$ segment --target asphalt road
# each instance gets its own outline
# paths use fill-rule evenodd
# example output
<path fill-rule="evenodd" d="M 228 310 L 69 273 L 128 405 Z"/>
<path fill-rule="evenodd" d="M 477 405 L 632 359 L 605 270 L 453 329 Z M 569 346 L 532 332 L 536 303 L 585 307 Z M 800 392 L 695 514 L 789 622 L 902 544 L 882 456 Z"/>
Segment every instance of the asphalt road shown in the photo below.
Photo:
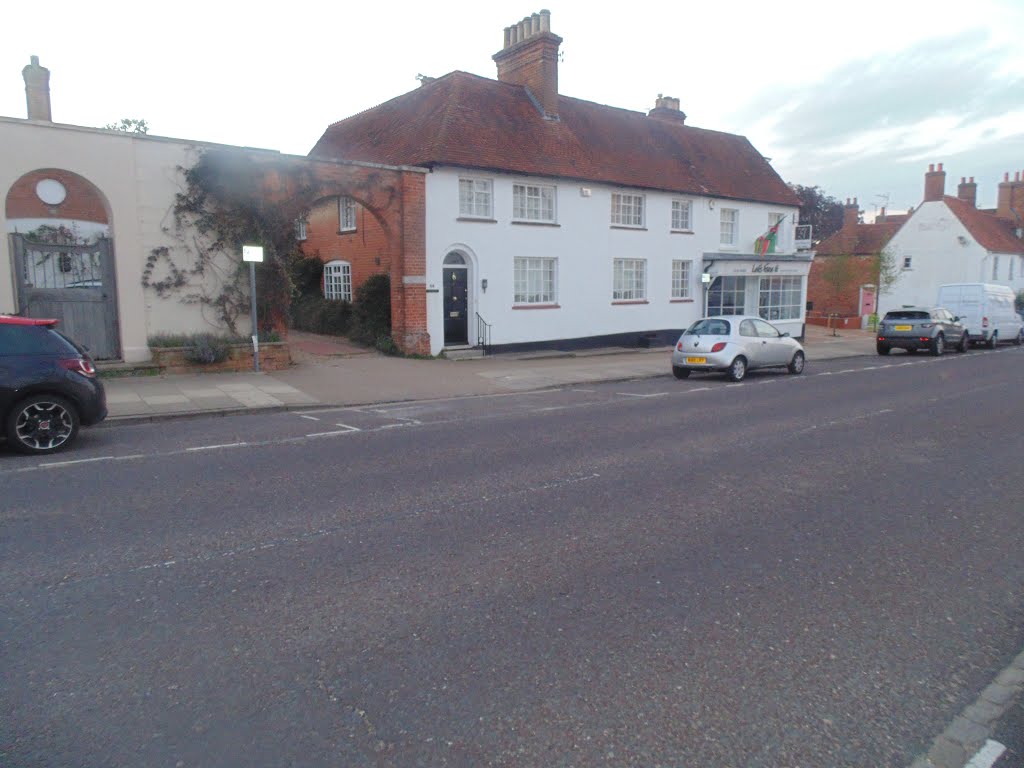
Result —
<path fill-rule="evenodd" d="M 507 396 L 111 427 L 86 431 L 77 450 L 44 460 L 0 453 L 0 757 L 2 765 L 219 766 L 907 766 L 1024 646 L 1021 462 L 1024 456 L 1023 349 L 930 358 L 895 356 L 810 364 L 803 376 L 764 372 L 732 386 L 719 377 L 661 378 Z"/>

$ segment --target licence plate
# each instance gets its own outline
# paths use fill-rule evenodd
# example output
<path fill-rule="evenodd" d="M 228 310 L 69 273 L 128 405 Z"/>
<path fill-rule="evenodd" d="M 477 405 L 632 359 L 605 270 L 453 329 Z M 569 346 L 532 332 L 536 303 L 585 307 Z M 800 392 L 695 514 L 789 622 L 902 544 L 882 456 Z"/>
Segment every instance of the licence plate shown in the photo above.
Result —
<path fill-rule="evenodd" d="M 895 331 L 911 331 L 913 326 L 909 325 L 897 325 L 893 327 Z"/>
<path fill-rule="evenodd" d="M 707 360 L 705 357 L 686 357 L 685 362 L 688 364 L 706 364 Z"/>

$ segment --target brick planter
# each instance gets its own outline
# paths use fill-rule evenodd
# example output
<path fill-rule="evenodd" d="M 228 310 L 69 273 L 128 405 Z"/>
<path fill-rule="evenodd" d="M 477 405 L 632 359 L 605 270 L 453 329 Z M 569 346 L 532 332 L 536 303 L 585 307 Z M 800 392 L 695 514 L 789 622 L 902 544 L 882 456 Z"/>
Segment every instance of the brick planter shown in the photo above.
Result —
<path fill-rule="evenodd" d="M 185 347 L 158 347 L 150 349 L 153 363 L 159 366 L 164 374 L 231 372 L 253 371 L 253 357 L 251 344 L 230 345 L 228 358 L 221 363 L 197 364 L 189 362 L 185 357 Z M 261 371 L 283 370 L 291 365 L 290 351 L 287 341 L 259 344 Z"/>

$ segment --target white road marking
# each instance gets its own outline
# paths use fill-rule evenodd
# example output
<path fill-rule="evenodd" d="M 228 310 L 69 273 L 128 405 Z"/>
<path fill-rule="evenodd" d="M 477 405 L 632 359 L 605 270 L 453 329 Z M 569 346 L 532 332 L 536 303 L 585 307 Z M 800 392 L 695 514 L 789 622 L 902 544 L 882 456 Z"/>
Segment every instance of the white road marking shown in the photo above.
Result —
<path fill-rule="evenodd" d="M 242 447 L 250 444 L 246 442 L 234 442 L 234 443 L 211 445 L 186 448 L 185 450 L 189 452 L 212 450 L 224 448 Z"/>
<path fill-rule="evenodd" d="M 336 423 L 336 426 L 342 427 L 348 430 L 357 432 L 362 431 L 361 429 L 356 427 L 341 423 Z"/>
<path fill-rule="evenodd" d="M 665 396 L 670 393 L 664 392 L 652 393 L 648 394 L 636 393 L 621 392 L 617 392 L 614 394 L 623 396 L 641 398 L 649 398 Z"/>
<path fill-rule="evenodd" d="M 360 430 L 344 429 L 345 430 L 340 430 L 312 433 L 305 435 L 305 438 L 314 438 L 346 434 L 350 434 Z"/>
<path fill-rule="evenodd" d="M 86 458 L 82 459 L 40 463 L 38 466 L 42 468 L 44 467 L 49 468 L 81 464 L 102 461 L 110 460 L 114 458 L 113 456 L 102 456 L 100 457 Z"/>
<path fill-rule="evenodd" d="M 985 743 L 982 747 L 963 768 L 991 768 L 1002 755 L 1006 751 L 1006 747 L 999 742 L 989 739 Z"/>
<path fill-rule="evenodd" d="M 303 414 L 296 414 L 301 418 L 303 418 L 309 420 L 316 421 L 320 421 L 320 419 L 319 418 Z"/>

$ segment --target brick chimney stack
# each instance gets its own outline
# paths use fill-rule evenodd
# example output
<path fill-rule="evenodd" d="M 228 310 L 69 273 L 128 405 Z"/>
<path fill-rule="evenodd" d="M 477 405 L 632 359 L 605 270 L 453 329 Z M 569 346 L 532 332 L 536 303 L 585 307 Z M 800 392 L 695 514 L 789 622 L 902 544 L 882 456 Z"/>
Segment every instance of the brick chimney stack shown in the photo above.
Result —
<path fill-rule="evenodd" d="M 23 77 L 26 85 L 27 115 L 28 119 L 52 122 L 49 83 L 50 72 L 47 68 L 40 66 L 38 56 L 32 55 L 30 59 L 30 64 L 23 68 Z"/>
<path fill-rule="evenodd" d="M 945 173 L 943 169 L 943 164 L 939 162 L 937 170 L 933 164 L 929 164 L 928 171 L 925 175 L 925 187 L 924 202 L 939 201 L 943 199 L 945 192 Z"/>
<path fill-rule="evenodd" d="M 976 207 L 977 184 L 976 184 L 973 175 L 968 181 L 962 176 L 958 187 L 957 194 L 957 198 L 967 203 L 972 207 Z"/>
<path fill-rule="evenodd" d="M 853 229 L 859 222 L 860 212 L 857 197 L 851 199 L 847 197 L 843 210 L 843 220 L 842 229 Z"/>
<path fill-rule="evenodd" d="M 1019 226 L 1024 223 L 1024 182 L 1021 171 L 1016 171 L 1012 182 L 1008 172 L 1004 174 L 1004 180 L 998 186 L 997 204 L 996 215 L 1000 218 L 1013 222 Z"/>
<path fill-rule="evenodd" d="M 648 116 L 654 118 L 677 123 L 681 125 L 685 123 L 686 115 L 680 108 L 680 99 L 666 96 L 658 94 L 655 107 L 649 111 Z"/>
<path fill-rule="evenodd" d="M 550 10 L 541 10 L 504 30 L 504 48 L 492 57 L 497 66 L 498 81 L 525 86 L 545 118 L 558 120 L 558 52 L 562 38 L 550 32 Z"/>

